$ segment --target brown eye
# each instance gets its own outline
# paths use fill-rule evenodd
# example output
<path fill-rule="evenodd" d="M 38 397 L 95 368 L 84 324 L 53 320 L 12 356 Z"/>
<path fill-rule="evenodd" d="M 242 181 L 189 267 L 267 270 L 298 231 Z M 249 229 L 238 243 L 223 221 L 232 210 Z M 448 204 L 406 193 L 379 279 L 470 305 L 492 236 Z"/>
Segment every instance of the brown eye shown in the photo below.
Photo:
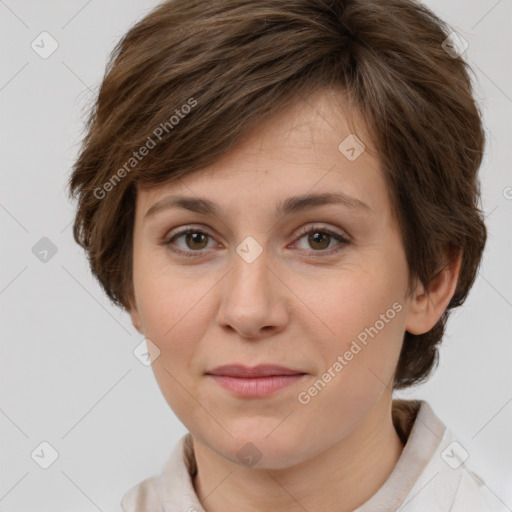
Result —
<path fill-rule="evenodd" d="M 185 234 L 185 242 L 188 248 L 196 250 L 204 249 L 206 247 L 207 243 L 208 235 L 200 232 L 190 232 Z"/>
<path fill-rule="evenodd" d="M 308 242 L 312 248 L 317 249 L 324 249 L 328 248 L 331 239 L 331 235 L 327 233 L 319 231 L 312 231 L 308 236 Z"/>
<path fill-rule="evenodd" d="M 350 243 L 349 239 L 342 235 L 320 226 L 306 226 L 299 234 L 296 244 L 300 249 L 316 256 L 330 255 L 342 249 Z"/>
<path fill-rule="evenodd" d="M 177 233 L 168 240 L 164 245 L 172 246 L 171 248 L 173 251 L 185 256 L 200 256 L 202 251 L 208 248 L 208 242 L 211 241 L 213 242 L 213 238 L 208 234 L 197 229 L 188 228 Z"/>

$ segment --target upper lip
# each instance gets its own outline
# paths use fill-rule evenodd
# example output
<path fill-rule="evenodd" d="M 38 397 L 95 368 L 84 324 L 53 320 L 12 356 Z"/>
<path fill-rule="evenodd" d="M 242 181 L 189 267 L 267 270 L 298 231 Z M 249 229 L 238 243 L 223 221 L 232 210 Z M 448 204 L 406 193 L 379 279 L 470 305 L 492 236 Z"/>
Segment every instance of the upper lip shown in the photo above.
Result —
<path fill-rule="evenodd" d="M 304 374 L 305 372 L 277 365 L 269 364 L 263 364 L 253 367 L 249 367 L 238 364 L 234 364 L 230 365 L 226 365 L 220 366 L 206 372 L 208 375 L 214 375 L 236 377 L 259 377 L 283 375 L 291 375 Z"/>

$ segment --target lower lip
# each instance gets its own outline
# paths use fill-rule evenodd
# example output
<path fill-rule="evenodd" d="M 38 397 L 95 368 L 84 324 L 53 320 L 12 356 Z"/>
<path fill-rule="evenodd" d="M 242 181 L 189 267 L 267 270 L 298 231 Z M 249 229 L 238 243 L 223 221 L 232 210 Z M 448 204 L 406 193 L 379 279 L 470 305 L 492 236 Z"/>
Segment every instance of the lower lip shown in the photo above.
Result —
<path fill-rule="evenodd" d="M 289 386 L 295 383 L 302 378 L 305 374 L 295 374 L 293 375 L 284 375 L 246 378 L 215 375 L 208 375 L 212 378 L 221 386 L 225 389 L 239 396 L 248 397 L 262 397 L 267 396 L 279 390 Z"/>

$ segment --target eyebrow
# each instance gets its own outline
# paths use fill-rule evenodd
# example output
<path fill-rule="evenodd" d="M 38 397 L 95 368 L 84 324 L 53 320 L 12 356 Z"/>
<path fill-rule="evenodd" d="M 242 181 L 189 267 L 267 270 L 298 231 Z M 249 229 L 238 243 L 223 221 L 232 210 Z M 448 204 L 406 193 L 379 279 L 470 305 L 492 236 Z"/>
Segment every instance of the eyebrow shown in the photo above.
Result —
<path fill-rule="evenodd" d="M 307 209 L 330 204 L 340 204 L 355 210 L 360 210 L 368 212 L 374 211 L 369 205 L 358 199 L 339 192 L 337 193 L 327 193 L 307 194 L 290 197 L 279 203 L 276 208 L 276 214 L 287 214 L 302 211 Z M 182 208 L 197 213 L 207 215 L 220 215 L 221 210 L 216 204 L 209 200 L 204 198 L 180 196 L 168 196 L 157 202 L 149 208 L 144 217 L 145 219 L 155 214 L 160 211 L 172 208 Z"/>

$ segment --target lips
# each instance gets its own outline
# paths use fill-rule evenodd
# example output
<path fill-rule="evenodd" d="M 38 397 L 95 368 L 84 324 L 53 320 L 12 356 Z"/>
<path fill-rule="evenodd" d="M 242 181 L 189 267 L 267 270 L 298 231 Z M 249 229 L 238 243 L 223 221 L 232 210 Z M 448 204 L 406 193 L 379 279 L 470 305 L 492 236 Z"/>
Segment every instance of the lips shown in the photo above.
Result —
<path fill-rule="evenodd" d="M 232 365 L 226 365 L 218 367 L 206 372 L 208 375 L 212 375 L 239 378 L 257 378 L 275 376 L 281 376 L 302 375 L 306 372 L 278 365 L 268 364 L 264 364 L 253 367 L 248 367 L 243 365 L 236 364 Z"/>
<path fill-rule="evenodd" d="M 206 372 L 206 376 L 232 395 L 238 398 L 262 398 L 271 396 L 279 391 L 291 386 L 304 378 L 306 373 L 299 370 L 272 364 L 264 364 L 252 367 L 236 364 L 216 367 L 212 370 Z"/>

